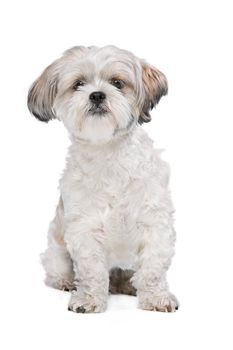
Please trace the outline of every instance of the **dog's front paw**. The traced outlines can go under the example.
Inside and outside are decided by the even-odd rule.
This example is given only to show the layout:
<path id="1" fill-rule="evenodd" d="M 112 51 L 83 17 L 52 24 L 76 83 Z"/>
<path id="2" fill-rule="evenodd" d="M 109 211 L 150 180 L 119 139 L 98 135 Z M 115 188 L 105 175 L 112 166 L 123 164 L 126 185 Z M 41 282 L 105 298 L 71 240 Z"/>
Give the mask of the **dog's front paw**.
<path id="1" fill-rule="evenodd" d="M 138 296 L 139 300 L 139 308 L 146 310 L 154 311 L 167 312 L 174 312 L 178 310 L 179 306 L 179 305 L 178 301 L 174 295 L 169 292 L 165 292 L 156 294 L 156 292 L 140 292 Z"/>
<path id="2" fill-rule="evenodd" d="M 107 306 L 107 298 L 100 297 L 89 295 L 91 294 L 85 294 L 78 291 L 73 291 L 69 302 L 68 309 L 70 311 L 72 311 L 78 313 L 100 313 L 105 311 Z"/>

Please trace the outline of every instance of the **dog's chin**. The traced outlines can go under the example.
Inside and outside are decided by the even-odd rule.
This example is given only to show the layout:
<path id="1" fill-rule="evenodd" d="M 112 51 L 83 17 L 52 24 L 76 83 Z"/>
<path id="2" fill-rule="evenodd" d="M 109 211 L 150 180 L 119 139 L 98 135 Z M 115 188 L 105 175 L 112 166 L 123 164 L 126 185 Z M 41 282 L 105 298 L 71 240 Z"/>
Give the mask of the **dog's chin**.
<path id="1" fill-rule="evenodd" d="M 81 124 L 81 128 L 75 129 L 75 133 L 79 141 L 90 144 L 103 144 L 107 143 L 113 139 L 114 135 L 114 131 L 117 126 L 116 122 L 111 112 L 106 110 L 100 107 L 90 110 L 83 116 Z"/>

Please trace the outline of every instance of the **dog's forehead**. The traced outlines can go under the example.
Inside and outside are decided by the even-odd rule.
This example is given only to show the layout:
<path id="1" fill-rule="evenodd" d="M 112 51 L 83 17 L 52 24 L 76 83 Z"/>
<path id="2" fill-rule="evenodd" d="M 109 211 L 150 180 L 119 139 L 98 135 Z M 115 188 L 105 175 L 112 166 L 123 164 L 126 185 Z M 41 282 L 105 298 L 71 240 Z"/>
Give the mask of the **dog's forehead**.
<path id="1" fill-rule="evenodd" d="M 87 74 L 102 75 L 112 74 L 119 73 L 130 75 L 134 74 L 135 67 L 137 66 L 137 58 L 131 53 L 127 51 L 119 49 L 113 46 L 108 46 L 101 48 L 95 47 L 91 47 L 80 57 L 75 57 L 74 55 L 72 61 L 69 60 L 69 64 L 67 65 L 65 70 L 70 70 L 82 72 Z"/>
<path id="2" fill-rule="evenodd" d="M 113 68 L 133 70 L 134 67 L 137 63 L 137 59 L 131 52 L 124 50 L 116 48 L 118 47 L 112 46 L 108 46 L 101 48 L 95 52 L 93 52 L 93 59 L 100 68 L 107 67 L 105 68 L 111 67 Z M 91 56 L 91 51 L 90 54 Z"/>

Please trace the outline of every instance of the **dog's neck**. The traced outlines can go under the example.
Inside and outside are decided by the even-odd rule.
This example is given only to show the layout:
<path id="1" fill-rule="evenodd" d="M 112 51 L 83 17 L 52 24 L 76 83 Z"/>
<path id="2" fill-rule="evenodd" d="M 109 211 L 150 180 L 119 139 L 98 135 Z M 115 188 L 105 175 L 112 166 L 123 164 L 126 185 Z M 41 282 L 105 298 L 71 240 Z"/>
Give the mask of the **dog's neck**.
<path id="1" fill-rule="evenodd" d="M 124 168 L 127 173 L 131 171 L 132 177 L 137 166 L 145 160 L 145 151 L 146 149 L 147 158 L 150 157 L 151 151 L 153 148 L 153 141 L 148 136 L 145 130 L 140 127 L 138 127 L 131 132 L 113 141 L 101 145 L 85 144 L 77 139 L 73 140 L 68 152 L 67 163 L 67 167 L 75 171 L 76 167 L 82 170 L 86 177 L 96 177 L 96 181 L 99 181 L 97 174 L 101 174 L 104 169 L 108 169 L 110 173 L 115 170 L 119 175 Z"/>
<path id="2" fill-rule="evenodd" d="M 137 128 L 130 130 L 128 133 L 121 135 L 114 136 L 109 142 L 103 143 L 92 143 L 86 140 L 76 137 L 71 136 L 70 138 L 72 143 L 70 149 L 72 153 L 74 152 L 78 152 L 79 154 L 84 153 L 82 154 L 88 155 L 88 154 L 93 156 L 96 154 L 102 153 L 107 155 L 112 153 L 117 152 L 124 147 L 125 147 L 126 144 L 131 142 L 133 136 L 138 128 Z"/>

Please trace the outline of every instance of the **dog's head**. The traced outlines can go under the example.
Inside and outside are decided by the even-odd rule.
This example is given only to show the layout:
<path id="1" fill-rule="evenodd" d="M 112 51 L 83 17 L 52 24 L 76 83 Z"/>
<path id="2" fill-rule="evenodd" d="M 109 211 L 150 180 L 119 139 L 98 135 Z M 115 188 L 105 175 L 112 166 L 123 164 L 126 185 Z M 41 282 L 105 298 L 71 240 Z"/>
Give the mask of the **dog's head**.
<path id="1" fill-rule="evenodd" d="M 120 135 L 128 133 L 136 124 L 151 121 L 150 111 L 159 101 L 161 97 L 167 93 L 167 80 L 163 73 L 139 59 L 129 52 L 112 46 L 107 46 L 102 48 L 92 47 L 75 47 L 66 51 L 63 56 L 48 66 L 31 87 L 28 96 L 28 106 L 31 113 L 40 120 L 46 122 L 54 118 L 62 120 L 72 136 L 82 141 L 93 143 L 105 143 Z"/>

